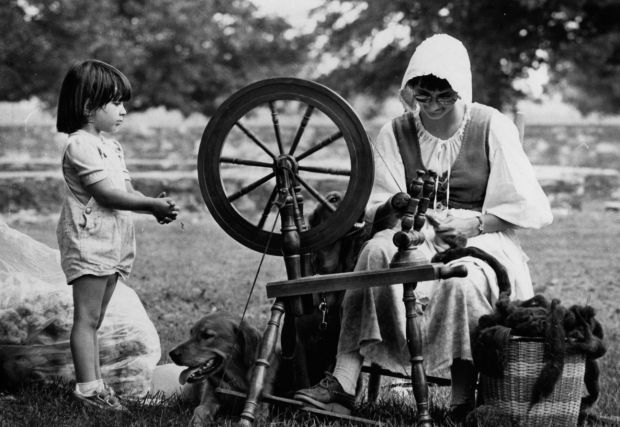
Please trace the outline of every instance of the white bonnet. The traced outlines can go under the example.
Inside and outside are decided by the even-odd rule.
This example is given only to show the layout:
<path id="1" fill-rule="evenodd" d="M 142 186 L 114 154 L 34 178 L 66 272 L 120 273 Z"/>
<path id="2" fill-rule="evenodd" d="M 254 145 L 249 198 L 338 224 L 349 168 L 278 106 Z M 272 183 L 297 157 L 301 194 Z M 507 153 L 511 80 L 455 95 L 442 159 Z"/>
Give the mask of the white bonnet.
<path id="1" fill-rule="evenodd" d="M 460 96 L 465 103 L 472 103 L 472 78 L 469 58 L 467 50 L 463 44 L 455 38 L 446 34 L 438 34 L 425 39 L 416 49 L 411 58 L 401 84 L 400 97 L 406 108 L 412 110 L 416 107 L 413 98 L 413 93 L 405 88 L 407 82 L 416 77 L 431 74 L 448 81 L 451 86 Z"/>

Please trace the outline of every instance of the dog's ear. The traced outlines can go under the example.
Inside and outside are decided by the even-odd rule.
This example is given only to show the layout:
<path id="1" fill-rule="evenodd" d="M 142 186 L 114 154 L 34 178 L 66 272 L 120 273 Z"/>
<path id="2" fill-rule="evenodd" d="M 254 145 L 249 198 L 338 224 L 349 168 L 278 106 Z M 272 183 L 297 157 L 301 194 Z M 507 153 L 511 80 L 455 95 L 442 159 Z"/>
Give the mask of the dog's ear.
<path id="1" fill-rule="evenodd" d="M 249 325 L 243 320 L 235 332 L 238 337 L 238 341 L 240 346 L 240 351 L 244 365 L 249 368 L 253 365 L 256 359 L 258 351 L 260 347 L 261 335 L 257 329 Z"/>
<path id="2" fill-rule="evenodd" d="M 329 212 L 326 207 L 319 203 L 307 217 L 308 225 L 312 228 L 318 226 L 322 220 L 325 215 L 324 211 Z M 339 206 L 342 200 L 342 194 L 338 191 L 331 191 L 324 197 L 330 204 L 336 208 Z M 320 214 L 323 213 L 323 215 Z"/>
<path id="3" fill-rule="evenodd" d="M 319 222 L 318 216 L 316 213 L 316 209 L 309 214 L 307 218 L 307 222 L 310 228 L 313 228 L 317 226 Z"/>

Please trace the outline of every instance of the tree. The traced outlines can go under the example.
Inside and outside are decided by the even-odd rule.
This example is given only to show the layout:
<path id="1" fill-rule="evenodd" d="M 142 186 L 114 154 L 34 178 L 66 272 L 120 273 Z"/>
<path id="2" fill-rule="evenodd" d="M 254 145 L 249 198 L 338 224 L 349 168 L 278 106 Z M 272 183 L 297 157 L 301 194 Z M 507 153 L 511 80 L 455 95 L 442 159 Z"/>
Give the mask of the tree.
<path id="1" fill-rule="evenodd" d="M 620 0 L 592 0 L 582 2 L 578 11 L 563 11 L 568 17 L 565 24 L 571 28 L 568 39 L 564 41 L 550 59 L 554 72 L 552 82 L 563 91 L 565 99 L 572 103 L 584 114 L 595 112 L 617 114 L 620 109 L 620 82 L 618 78 L 620 74 L 620 20 Z"/>
<path id="2" fill-rule="evenodd" d="M 139 110 L 160 105 L 187 113 L 200 112 L 210 115 L 223 99 L 235 90 L 252 81 L 270 76 L 296 74 L 305 60 L 309 37 L 282 37 L 291 27 L 283 18 L 259 17 L 255 5 L 248 0 L 227 1 L 223 0 L 194 1 L 190 0 L 23 0 L 10 0 L 0 7 L 0 26 L 7 30 L 0 52 L 0 100 L 16 101 L 36 95 L 54 107 L 61 80 L 70 64 L 78 59 L 95 58 L 112 63 L 128 76 L 134 88 L 131 108 Z"/>
<path id="3" fill-rule="evenodd" d="M 527 94 L 513 85 L 514 80 L 526 77 L 529 70 L 548 65 L 557 87 L 573 87 L 577 92 L 594 88 L 588 77 L 594 75 L 598 76 L 595 96 L 589 98 L 589 105 L 581 103 L 582 109 L 602 109 L 612 96 L 616 107 L 620 100 L 620 84 L 614 80 L 620 48 L 620 34 L 617 30 L 618 2 L 614 0 L 462 0 L 440 1 L 432 0 L 376 2 L 359 0 L 337 1 L 329 0 L 315 10 L 315 16 L 322 15 L 318 25 L 318 40 L 326 40 L 321 48 L 324 55 L 334 56 L 340 61 L 338 67 L 322 76 L 321 80 L 345 94 L 364 92 L 381 98 L 396 93 L 401 78 L 416 45 L 432 34 L 443 32 L 459 38 L 468 49 L 472 65 L 474 100 L 500 108 L 511 107 Z M 383 45 L 379 44 L 381 37 L 391 33 L 397 35 Z M 579 101 L 579 95 L 571 100 Z"/>

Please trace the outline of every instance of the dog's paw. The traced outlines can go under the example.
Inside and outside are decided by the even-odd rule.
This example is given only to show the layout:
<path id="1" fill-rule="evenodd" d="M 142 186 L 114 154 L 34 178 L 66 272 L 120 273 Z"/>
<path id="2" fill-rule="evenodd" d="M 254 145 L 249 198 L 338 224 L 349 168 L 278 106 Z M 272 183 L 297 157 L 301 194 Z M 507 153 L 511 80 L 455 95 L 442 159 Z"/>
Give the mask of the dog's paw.
<path id="1" fill-rule="evenodd" d="M 214 425 L 214 416 L 210 410 L 206 406 L 200 405 L 195 408 L 195 409 L 188 425 L 188 427 L 202 427 Z"/>

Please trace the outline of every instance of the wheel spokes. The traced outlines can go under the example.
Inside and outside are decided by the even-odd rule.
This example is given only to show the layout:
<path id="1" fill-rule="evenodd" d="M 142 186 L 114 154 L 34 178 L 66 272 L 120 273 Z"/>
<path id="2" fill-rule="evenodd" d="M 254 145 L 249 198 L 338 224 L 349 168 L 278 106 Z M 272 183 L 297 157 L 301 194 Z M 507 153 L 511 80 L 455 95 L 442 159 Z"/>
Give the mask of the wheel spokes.
<path id="1" fill-rule="evenodd" d="M 350 169 L 329 168 L 309 166 L 305 166 L 299 165 L 297 170 L 317 173 L 329 174 L 332 175 L 351 176 L 351 173 Z"/>
<path id="2" fill-rule="evenodd" d="M 295 160 L 299 161 L 324 148 L 328 146 L 343 136 L 342 132 L 338 131 L 309 149 L 297 156 L 295 156 Z"/>
<path id="3" fill-rule="evenodd" d="M 271 173 L 256 181 L 249 185 L 242 188 L 236 192 L 226 198 L 229 202 L 233 202 L 242 196 L 252 191 L 258 187 L 271 179 L 275 176 L 275 172 L 271 172 Z"/>
<path id="4" fill-rule="evenodd" d="M 276 159 L 276 155 L 269 150 L 269 148 L 256 136 L 250 131 L 239 122 L 241 121 L 239 121 L 235 122 L 235 124 L 238 128 L 242 130 L 244 134 L 245 134 L 270 156 L 271 158 L 275 160 Z"/>
<path id="5" fill-rule="evenodd" d="M 332 213 L 336 211 L 336 208 L 316 190 L 298 175 L 296 173 L 295 177 L 298 182 L 319 202 L 327 208 Z"/>
<path id="6" fill-rule="evenodd" d="M 277 100 L 269 100 L 261 108 L 268 107 L 270 116 L 271 125 L 255 129 L 251 121 L 244 126 L 241 117 L 234 123 L 250 140 L 270 157 L 274 162 L 259 160 L 247 149 L 242 149 L 244 159 L 236 157 L 238 152 L 232 151 L 225 156 L 220 157 L 220 165 L 259 167 L 273 169 L 271 173 L 251 182 L 227 196 L 229 202 L 234 202 L 246 196 L 256 200 L 238 211 L 245 216 L 245 209 L 253 203 L 258 203 L 255 207 L 257 216 L 250 215 L 245 218 L 262 230 L 269 217 L 279 190 L 274 187 L 270 193 L 259 192 L 263 195 L 257 199 L 251 193 L 276 175 L 276 166 L 278 159 L 285 155 L 293 156 L 296 163 L 295 179 L 307 193 L 310 202 L 325 206 L 331 212 L 336 212 L 336 208 L 321 194 L 325 192 L 323 180 L 329 176 L 350 178 L 352 174 L 351 167 L 324 163 L 325 158 L 333 158 L 338 152 L 337 141 L 344 138 L 341 128 L 328 130 L 317 138 L 316 132 L 320 133 L 325 125 L 322 116 L 318 118 L 317 129 L 313 129 L 310 125 L 311 118 L 317 118 L 317 107 L 310 104 L 287 105 L 281 106 Z M 297 115 L 296 122 L 289 123 L 293 116 L 280 116 L 283 107 L 286 112 L 296 108 L 300 112 L 304 111 L 302 116 Z M 309 173 L 327 176 L 323 177 L 300 177 L 299 173 Z M 323 156 L 316 163 L 311 158 L 321 149 Z M 270 136 L 264 132 L 272 128 L 274 133 Z M 304 159 L 311 164 L 302 165 L 298 162 Z M 239 169 L 239 176 L 245 175 L 244 169 Z M 290 140 L 290 147 L 284 147 L 288 144 Z M 298 149 L 300 154 L 294 155 Z M 319 113 L 325 114 L 319 109 Z"/>
<path id="7" fill-rule="evenodd" d="M 297 215 L 295 221 L 300 233 L 300 248 L 304 253 L 315 251 L 337 238 L 357 220 L 370 192 L 373 174 L 372 154 L 366 133 L 356 114 L 344 100 L 328 88 L 314 82 L 289 77 L 270 79 L 253 83 L 231 95 L 213 115 L 203 133 L 198 158 L 198 170 L 200 190 L 210 212 L 215 220 L 231 237 L 249 248 L 272 255 L 282 255 L 284 236 L 275 219 L 273 229 L 269 224 L 274 218 L 273 214 L 281 205 L 277 179 L 280 167 L 291 166 L 293 190 L 299 193 L 293 203 L 300 202 L 299 207 L 309 212 L 317 206 L 333 212 L 329 220 L 317 227 L 311 228 L 299 227 Z M 345 196 L 337 208 L 326 199 L 330 191 L 338 191 Z"/>
<path id="8" fill-rule="evenodd" d="M 299 143 L 305 129 L 313 112 L 315 107 L 311 105 L 308 105 L 305 112 L 301 122 L 298 128 L 291 146 L 289 150 L 289 155 L 293 155 Z"/>
<path id="9" fill-rule="evenodd" d="M 276 138 L 277 146 L 278 146 L 279 154 L 284 154 L 284 150 L 281 138 L 279 125 L 279 121 L 278 114 L 276 110 L 274 101 L 269 101 L 269 106 L 271 113 L 272 121 Z"/>
<path id="10" fill-rule="evenodd" d="M 274 201 L 278 192 L 278 188 L 275 185 L 263 210 L 257 226 L 259 229 L 263 229 L 263 228 L 271 210 Z"/>
<path id="11" fill-rule="evenodd" d="M 273 168 L 273 164 L 271 163 L 257 161 L 251 160 L 239 159 L 228 157 L 220 157 L 220 163 L 235 164 L 240 165 L 255 166 L 262 167 Z"/>

